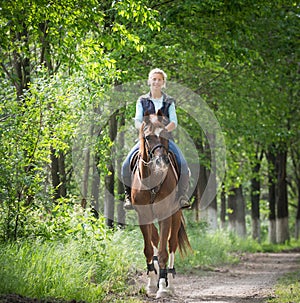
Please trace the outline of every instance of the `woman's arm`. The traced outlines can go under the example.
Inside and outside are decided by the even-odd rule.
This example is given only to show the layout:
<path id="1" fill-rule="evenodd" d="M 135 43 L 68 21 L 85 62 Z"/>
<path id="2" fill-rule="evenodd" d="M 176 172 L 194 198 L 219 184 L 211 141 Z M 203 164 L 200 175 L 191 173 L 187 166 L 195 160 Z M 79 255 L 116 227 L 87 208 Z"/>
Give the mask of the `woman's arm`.
<path id="1" fill-rule="evenodd" d="M 141 123 L 142 125 L 143 117 L 143 109 L 142 105 L 140 101 L 140 99 L 138 99 L 136 105 L 136 111 L 134 121 L 135 119 L 135 127 L 138 129 L 140 129 Z"/>
<path id="2" fill-rule="evenodd" d="M 169 132 L 173 131 L 177 126 L 177 116 L 174 102 L 170 105 L 169 110 L 169 118 L 170 122 L 166 127 L 166 128 L 168 131 Z"/>

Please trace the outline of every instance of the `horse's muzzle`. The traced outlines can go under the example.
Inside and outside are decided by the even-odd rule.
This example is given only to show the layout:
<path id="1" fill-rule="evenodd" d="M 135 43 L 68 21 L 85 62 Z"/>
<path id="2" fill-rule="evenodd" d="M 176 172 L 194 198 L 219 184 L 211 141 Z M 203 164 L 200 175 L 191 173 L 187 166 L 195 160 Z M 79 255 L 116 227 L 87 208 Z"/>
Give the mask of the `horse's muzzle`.
<path id="1" fill-rule="evenodd" d="M 168 156 L 166 155 L 161 155 L 163 156 L 156 157 L 155 161 L 155 165 L 158 167 L 163 168 L 166 166 L 168 166 L 170 162 Z"/>

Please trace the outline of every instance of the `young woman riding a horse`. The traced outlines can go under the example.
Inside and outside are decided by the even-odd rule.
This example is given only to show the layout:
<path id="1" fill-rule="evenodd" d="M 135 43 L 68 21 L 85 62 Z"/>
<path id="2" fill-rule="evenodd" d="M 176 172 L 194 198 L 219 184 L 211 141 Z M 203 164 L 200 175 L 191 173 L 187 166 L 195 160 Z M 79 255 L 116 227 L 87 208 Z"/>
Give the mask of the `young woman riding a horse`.
<path id="1" fill-rule="evenodd" d="M 171 133 L 177 126 L 177 118 L 175 104 L 175 100 L 163 92 L 162 89 L 166 87 L 167 74 L 162 70 L 157 68 L 150 71 L 148 78 L 148 83 L 150 87 L 150 92 L 145 95 L 140 96 L 136 104 L 135 127 L 139 130 L 145 114 L 153 114 L 161 110 L 166 119 L 164 119 L 165 129 Z M 182 208 L 190 208 L 189 198 L 188 198 L 187 193 L 189 185 L 189 171 L 187 163 L 181 151 L 173 140 L 169 140 L 169 150 L 174 153 L 180 172 L 180 178 L 178 182 L 178 200 Z M 122 167 L 122 176 L 125 193 L 125 200 L 124 209 L 132 209 L 131 198 L 131 182 L 132 172 L 130 166 L 130 161 L 133 155 L 139 150 L 139 141 L 131 150 L 127 156 Z"/>
<path id="2" fill-rule="evenodd" d="M 166 82 L 166 74 L 160 69 L 151 70 L 149 75 L 150 93 L 138 99 L 136 114 L 136 126 L 140 128 L 139 137 L 139 142 L 131 151 L 123 165 L 123 180 L 129 205 L 133 205 L 138 214 L 140 228 L 144 239 L 144 253 L 146 258 L 148 273 L 148 284 L 146 290 L 148 295 L 154 295 L 158 298 L 172 295 L 174 291 L 173 280 L 175 273 L 174 261 L 177 247 L 182 254 L 190 245 L 185 229 L 182 208 L 189 206 L 188 198 L 186 192 L 188 188 L 189 172 L 187 165 L 179 149 L 170 138 L 170 133 L 177 125 L 177 121 L 174 100 L 161 91 Z M 138 149 L 136 165 L 132 173 L 130 166 L 130 159 Z M 158 221 L 159 233 L 154 223 L 156 219 Z"/>

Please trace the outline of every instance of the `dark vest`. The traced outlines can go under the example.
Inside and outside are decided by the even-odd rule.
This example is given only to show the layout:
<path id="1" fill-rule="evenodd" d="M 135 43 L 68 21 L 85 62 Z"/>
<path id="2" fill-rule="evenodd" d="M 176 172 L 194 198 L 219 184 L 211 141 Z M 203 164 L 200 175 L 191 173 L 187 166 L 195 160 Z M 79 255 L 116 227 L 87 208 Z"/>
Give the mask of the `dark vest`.
<path id="1" fill-rule="evenodd" d="M 155 107 L 153 102 L 150 98 L 150 94 L 149 96 L 142 96 L 140 99 L 143 109 L 143 114 L 144 116 L 147 111 L 150 114 L 155 114 Z M 167 117 L 169 120 L 169 108 L 172 103 L 175 102 L 173 98 L 163 93 L 163 104 L 161 108 L 160 109 L 163 115 Z"/>

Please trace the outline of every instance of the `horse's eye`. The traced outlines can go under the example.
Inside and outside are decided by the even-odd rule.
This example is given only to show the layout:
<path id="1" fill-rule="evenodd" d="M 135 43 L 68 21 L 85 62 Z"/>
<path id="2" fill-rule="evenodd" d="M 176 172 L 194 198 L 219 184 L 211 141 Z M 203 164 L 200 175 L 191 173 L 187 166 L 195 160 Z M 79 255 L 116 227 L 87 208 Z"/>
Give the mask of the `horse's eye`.
<path id="1" fill-rule="evenodd" d="M 152 138 L 150 137 L 152 136 L 148 135 L 144 137 L 146 138 L 145 139 L 148 141 Z"/>

